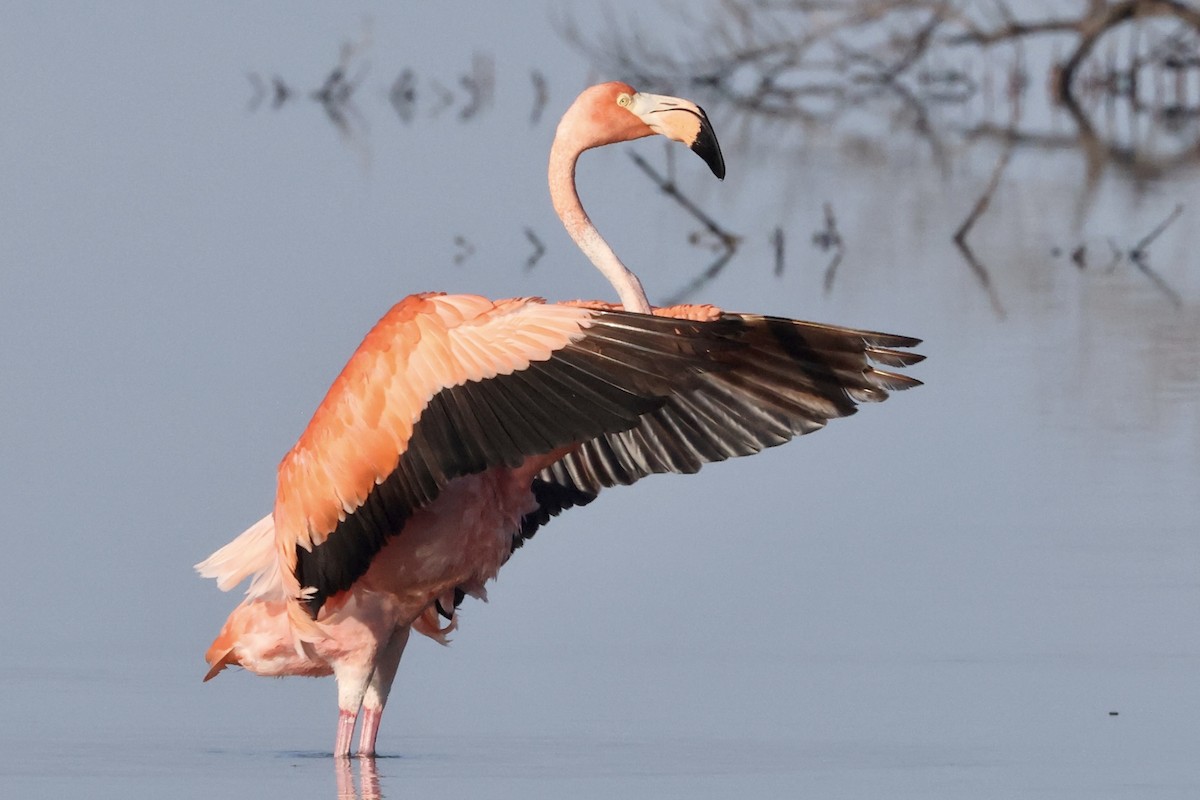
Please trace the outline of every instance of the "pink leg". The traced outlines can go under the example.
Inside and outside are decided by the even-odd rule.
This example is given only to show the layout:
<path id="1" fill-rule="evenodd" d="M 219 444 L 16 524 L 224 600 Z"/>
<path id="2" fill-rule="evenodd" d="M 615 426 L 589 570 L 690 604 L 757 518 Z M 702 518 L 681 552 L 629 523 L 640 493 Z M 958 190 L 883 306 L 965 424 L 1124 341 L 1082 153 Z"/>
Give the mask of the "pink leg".
<path id="1" fill-rule="evenodd" d="M 376 755 L 375 744 L 383 709 L 364 705 L 361 712 L 363 719 L 362 727 L 360 733 L 359 746 L 357 754 L 360 757 L 372 757 Z"/>
<path id="2" fill-rule="evenodd" d="M 410 628 L 404 627 L 394 632 L 386 647 L 378 654 L 371 679 L 365 691 L 362 706 L 363 723 L 360 733 L 358 755 L 364 757 L 374 757 L 376 753 L 375 744 L 381 718 L 400 660 L 409 637 Z"/>
<path id="3" fill-rule="evenodd" d="M 357 662 L 338 662 L 333 665 L 338 691 L 339 718 L 333 756 L 340 758 L 349 757 L 352 736 L 364 697 L 373 672 L 373 665 L 369 662 L 365 664 Z"/>
<path id="4" fill-rule="evenodd" d="M 350 748 L 356 720 L 356 713 L 345 709 L 340 709 L 337 728 L 337 732 L 333 754 L 337 758 L 348 758 L 350 754 Z"/>

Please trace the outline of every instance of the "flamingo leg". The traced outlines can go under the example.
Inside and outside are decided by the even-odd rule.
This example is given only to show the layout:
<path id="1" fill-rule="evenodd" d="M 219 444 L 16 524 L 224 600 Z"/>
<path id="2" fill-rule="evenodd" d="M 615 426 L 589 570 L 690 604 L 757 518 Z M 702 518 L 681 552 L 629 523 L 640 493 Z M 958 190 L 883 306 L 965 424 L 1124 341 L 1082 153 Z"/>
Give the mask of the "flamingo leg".
<path id="1" fill-rule="evenodd" d="M 352 738 L 355 725 L 367 688 L 372 676 L 373 669 L 370 665 L 350 664 L 343 663 L 333 665 L 338 688 L 338 698 L 339 714 L 333 756 L 339 758 L 349 757 Z"/>
<path id="2" fill-rule="evenodd" d="M 380 651 L 376 659 L 375 668 L 365 691 L 362 704 L 363 720 L 359 741 L 358 753 L 359 757 L 373 757 L 375 753 L 375 744 L 382 715 L 404 650 L 408 640 L 411 628 L 407 626 L 396 630 L 386 646 Z"/>
<path id="3" fill-rule="evenodd" d="M 333 755 L 338 758 L 349 758 L 350 746 L 357 717 L 355 713 L 340 708 Z"/>

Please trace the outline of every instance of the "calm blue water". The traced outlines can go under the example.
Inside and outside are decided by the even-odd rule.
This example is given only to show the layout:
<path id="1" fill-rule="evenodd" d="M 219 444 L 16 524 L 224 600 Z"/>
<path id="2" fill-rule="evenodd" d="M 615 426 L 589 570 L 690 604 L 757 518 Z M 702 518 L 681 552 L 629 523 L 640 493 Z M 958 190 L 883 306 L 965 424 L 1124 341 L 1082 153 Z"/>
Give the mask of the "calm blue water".
<path id="1" fill-rule="evenodd" d="M 608 298 L 608 290 L 563 234 L 545 196 L 545 159 L 555 120 L 580 88 L 601 76 L 554 32 L 552 7 L 368 5 L 370 24 L 354 9 L 284 4 L 176 10 L 149 4 L 58 13 L 32 4 L 9 10 L 0 31 L 0 375 L 0 496 L 4 500 L 6 629 L 0 647 L 0 794 L 6 797 L 333 796 L 357 780 L 361 796 L 782 797 L 1193 797 L 1200 793 L 1200 628 L 1200 272 L 1197 268 L 1197 169 L 1184 164 L 1148 180 L 1110 163 L 1091 177 L 1082 151 L 1022 146 L 970 241 L 991 274 L 991 297 L 949 240 L 1001 155 L 1001 143 L 956 137 L 951 114 L 941 154 L 885 110 L 865 110 L 828 126 L 765 127 L 698 93 L 721 137 L 731 177 L 722 184 L 682 149 L 673 164 L 683 190 L 744 242 L 730 265 L 695 298 L 726 306 L 919 335 L 929 359 L 915 371 L 928 384 L 787 447 L 682 478 L 653 478 L 561 517 L 506 567 L 487 604 L 468 603 L 452 648 L 413 641 L 382 728 L 376 775 L 340 774 L 328 754 L 336 715 L 332 681 L 268 681 L 238 672 L 202 685 L 204 650 L 237 599 L 194 577 L 190 567 L 271 507 L 274 468 L 365 331 L 396 300 L 419 289 Z M 659 142 L 585 155 L 578 181 L 592 217 L 657 298 L 686 285 L 714 256 L 687 239 L 699 226 L 651 185 L 626 152 L 665 164 Z M 249 110 L 256 89 L 246 73 L 282 76 L 301 96 L 320 85 L 345 40 L 369 42 L 352 61 L 357 113 L 344 135 L 306 95 Z M 1109 241 L 1129 249 L 1181 202 L 1184 215 L 1152 244 L 1150 262 L 1169 292 L 1125 261 L 1108 268 Z M 847 249 L 830 293 L 823 288 L 828 254 L 810 244 L 831 203 Z M 494 95 L 466 122 L 459 76 L 494 64 Z M 415 72 L 417 112 L 404 123 L 386 96 L 404 67 Z M 535 125 L 533 69 L 546 76 L 549 103 Z M 777 278 L 770 233 L 786 231 L 785 271 Z M 1042 108 L 1036 124 L 1061 132 L 1070 123 Z M 1081 243 L 1093 257 L 1082 270 L 1066 255 Z M 547 251 L 531 270 L 529 228 Z"/>

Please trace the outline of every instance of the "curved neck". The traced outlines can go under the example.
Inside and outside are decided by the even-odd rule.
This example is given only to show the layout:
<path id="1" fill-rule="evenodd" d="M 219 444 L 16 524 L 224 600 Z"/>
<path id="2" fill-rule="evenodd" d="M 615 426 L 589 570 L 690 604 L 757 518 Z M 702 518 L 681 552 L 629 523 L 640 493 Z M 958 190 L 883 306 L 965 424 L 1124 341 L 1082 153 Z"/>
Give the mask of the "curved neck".
<path id="1" fill-rule="evenodd" d="M 641 313 L 651 313 L 649 302 L 638 278 L 619 259 L 597 230 L 582 207 L 575 185 L 575 170 L 578 157 L 584 148 L 575 146 L 569 133 L 561 125 L 551 148 L 549 164 L 549 185 L 553 205 L 570 236 L 615 289 L 625 310 Z"/>

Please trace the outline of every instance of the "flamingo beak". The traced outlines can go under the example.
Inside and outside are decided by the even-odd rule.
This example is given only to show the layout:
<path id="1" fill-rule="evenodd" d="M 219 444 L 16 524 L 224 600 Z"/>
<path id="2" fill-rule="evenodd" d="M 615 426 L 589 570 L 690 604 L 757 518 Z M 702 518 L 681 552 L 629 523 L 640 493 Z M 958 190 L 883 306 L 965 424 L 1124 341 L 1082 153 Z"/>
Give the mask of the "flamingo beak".
<path id="1" fill-rule="evenodd" d="M 215 654 L 210 650 L 205 657 L 212 656 L 211 667 L 203 679 L 203 683 L 210 680 L 227 667 L 233 665 L 242 665 L 232 645 L 225 653 Z M 213 644 L 215 649 L 216 643 Z"/>
<path id="2" fill-rule="evenodd" d="M 720 179 L 725 178 L 725 164 L 715 133 L 703 109 L 690 101 L 679 98 L 638 92 L 634 94 L 628 109 L 641 119 L 653 132 L 687 145 L 708 164 L 714 175 Z"/>

